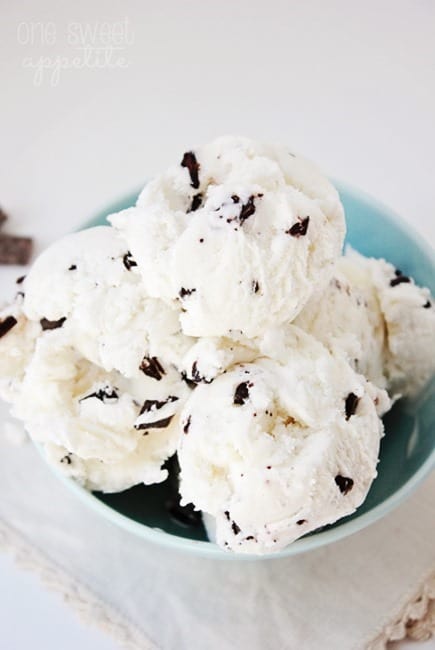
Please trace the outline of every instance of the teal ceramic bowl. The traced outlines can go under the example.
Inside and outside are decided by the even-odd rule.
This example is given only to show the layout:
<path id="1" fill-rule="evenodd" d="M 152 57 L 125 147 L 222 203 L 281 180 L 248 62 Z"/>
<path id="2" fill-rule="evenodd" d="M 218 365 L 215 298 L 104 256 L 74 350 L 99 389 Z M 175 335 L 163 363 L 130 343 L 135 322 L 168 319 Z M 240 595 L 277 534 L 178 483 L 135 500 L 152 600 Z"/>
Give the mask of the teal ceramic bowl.
<path id="1" fill-rule="evenodd" d="M 113 494 L 90 493 L 71 480 L 61 478 L 77 495 L 98 513 L 115 524 L 146 540 L 177 550 L 190 552 L 211 558 L 232 559 L 254 559 L 277 558 L 301 553 L 341 539 L 362 529 L 378 520 L 402 502 L 417 486 L 435 465 L 435 381 L 416 401 L 406 403 L 399 401 L 384 419 L 386 433 L 382 441 L 378 474 L 363 505 L 352 515 L 300 539 L 276 554 L 265 556 L 246 556 L 225 552 L 208 540 L 203 528 L 185 528 L 171 519 L 165 507 L 170 489 L 167 483 L 150 486 L 137 486 L 121 493 Z M 433 250 L 414 233 L 411 226 L 405 223 L 388 209 L 368 196 L 337 182 L 346 213 L 347 223 L 347 243 L 365 255 L 385 258 L 421 284 L 430 288 L 435 296 L 435 266 Z M 106 215 L 133 205 L 138 194 L 133 194 L 106 208 L 104 212 L 85 225 L 88 227 L 106 223 Z"/>

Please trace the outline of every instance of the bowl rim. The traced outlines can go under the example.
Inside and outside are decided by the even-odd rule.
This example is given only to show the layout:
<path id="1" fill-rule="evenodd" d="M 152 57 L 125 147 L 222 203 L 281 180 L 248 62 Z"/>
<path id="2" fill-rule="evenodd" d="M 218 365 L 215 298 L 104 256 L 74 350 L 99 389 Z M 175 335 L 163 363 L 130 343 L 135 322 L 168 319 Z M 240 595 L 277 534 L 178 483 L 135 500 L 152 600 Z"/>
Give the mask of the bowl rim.
<path id="1" fill-rule="evenodd" d="M 331 529 L 318 532 L 311 536 L 300 538 L 278 552 L 271 554 L 257 554 L 233 553 L 222 549 L 212 542 L 195 540 L 174 535 L 157 528 L 153 528 L 129 518 L 101 501 L 92 493 L 72 479 L 65 476 L 56 468 L 51 465 L 48 466 L 66 486 L 82 501 L 108 521 L 141 538 L 165 548 L 181 551 L 187 551 L 206 558 L 243 561 L 253 561 L 284 558 L 309 551 L 343 539 L 371 525 L 393 510 L 413 492 L 435 467 L 435 445 L 431 452 L 418 469 L 402 486 L 381 503 L 364 513 Z M 433 260 L 434 254 L 433 249 L 419 233 L 412 230 L 407 222 L 392 209 L 366 192 L 349 183 L 331 179 L 339 194 L 343 191 L 358 198 L 382 211 L 384 218 L 398 228 Z M 83 228 L 89 227 L 99 219 L 106 217 L 126 201 L 139 193 L 132 191 L 111 204 L 113 209 L 108 213 L 106 209 L 84 223 Z M 36 444 L 42 455 L 44 455 L 40 445 Z"/>

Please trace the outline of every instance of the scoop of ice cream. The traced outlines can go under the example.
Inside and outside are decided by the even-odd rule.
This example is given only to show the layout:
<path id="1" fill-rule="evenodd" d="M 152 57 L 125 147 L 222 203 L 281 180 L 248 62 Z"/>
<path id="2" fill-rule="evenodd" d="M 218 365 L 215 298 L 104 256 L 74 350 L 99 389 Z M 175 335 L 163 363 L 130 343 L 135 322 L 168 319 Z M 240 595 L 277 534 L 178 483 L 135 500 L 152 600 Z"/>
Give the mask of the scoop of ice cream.
<path id="1" fill-rule="evenodd" d="M 89 484 L 100 489 L 115 489 L 129 487 L 134 477 L 147 484 L 166 479 L 166 472 L 160 469 L 164 461 L 175 452 L 178 436 L 178 413 L 189 391 L 177 372 L 170 368 L 158 379 L 139 372 L 135 378 L 128 379 L 116 371 L 108 372 L 88 361 L 72 346 L 66 330 L 61 328 L 45 332 L 39 337 L 13 405 L 12 413 L 23 421 L 31 437 L 44 445 L 51 444 L 63 448 L 74 456 L 74 466 L 78 466 L 84 478 L 89 468 Z M 113 484 L 111 476 L 113 468 Z"/>
<path id="2" fill-rule="evenodd" d="M 33 353 L 37 337 L 42 333 L 41 323 L 29 321 L 22 312 L 21 300 L 19 299 L 12 304 L 4 308 L 0 313 L 0 397 L 9 402 L 13 400 L 19 390 L 28 363 Z"/>
<path id="3" fill-rule="evenodd" d="M 328 282 L 333 263 L 340 253 L 344 235 L 344 219 L 342 206 L 337 191 L 312 164 L 289 153 L 285 148 L 263 145 L 246 139 L 226 137 L 184 155 L 179 163 L 149 183 L 142 192 L 135 207 L 111 216 L 110 221 L 122 233 L 142 275 L 144 284 L 149 295 L 180 306 L 183 332 L 193 336 L 230 336 L 235 329 L 249 337 L 260 335 L 268 327 L 293 319 L 302 308 L 316 288 Z"/>
<path id="4" fill-rule="evenodd" d="M 378 386 L 383 388 L 387 385 L 384 373 L 384 321 L 375 289 L 371 280 L 371 276 L 360 264 L 356 255 L 340 257 L 336 263 L 333 275 L 328 285 L 319 293 L 313 296 L 293 323 L 313 335 L 335 354 L 342 354 L 354 369 Z"/>
<path id="5" fill-rule="evenodd" d="M 387 410 L 388 398 L 385 392 L 376 388 L 353 370 L 342 357 L 335 357 L 313 338 L 293 326 L 286 333 L 280 362 L 263 357 L 251 364 L 238 364 L 209 384 L 200 384 L 188 399 L 181 417 L 182 431 L 178 451 L 181 469 L 180 490 L 184 503 L 190 502 L 215 518 L 217 543 L 225 548 L 240 552 L 267 553 L 277 551 L 304 534 L 351 513 L 362 503 L 375 476 L 382 425 L 376 409 Z"/>
<path id="6" fill-rule="evenodd" d="M 428 289 L 417 286 L 412 278 L 408 277 L 385 260 L 369 259 L 354 254 L 358 264 L 362 266 L 365 272 L 369 272 L 378 297 L 381 311 L 385 322 L 386 342 L 385 370 L 388 380 L 388 386 L 391 393 L 414 397 L 421 391 L 435 373 L 435 312 L 434 301 Z"/>
<path id="7" fill-rule="evenodd" d="M 159 355 L 159 363 L 163 366 L 177 361 L 191 343 L 180 331 L 178 313 L 159 300 L 147 297 L 136 263 L 126 245 L 113 228 L 101 226 L 69 235 L 52 245 L 36 261 L 24 282 L 25 295 L 23 309 L 29 319 L 40 322 L 45 330 L 61 326 L 66 328 L 74 346 L 84 357 L 108 371 L 117 370 L 129 377 L 135 376 L 139 368 L 150 359 Z"/>

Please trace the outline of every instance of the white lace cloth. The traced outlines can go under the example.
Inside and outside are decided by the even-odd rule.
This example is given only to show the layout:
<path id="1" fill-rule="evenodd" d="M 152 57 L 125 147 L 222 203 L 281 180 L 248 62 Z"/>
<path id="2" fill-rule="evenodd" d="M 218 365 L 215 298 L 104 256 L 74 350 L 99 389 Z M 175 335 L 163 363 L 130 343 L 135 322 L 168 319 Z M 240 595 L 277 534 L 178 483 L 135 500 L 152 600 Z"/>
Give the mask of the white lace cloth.
<path id="1" fill-rule="evenodd" d="M 435 628 L 435 550 L 435 474 L 399 509 L 371 527 L 343 541 L 307 554 L 281 560 L 239 563 L 207 560 L 158 548 L 132 536 L 101 519 L 83 505 L 54 477 L 31 445 L 12 445 L 0 432 L 0 547 L 13 553 L 20 564 L 39 573 L 48 587 L 57 591 L 88 621 L 103 627 L 117 639 L 122 647 L 137 650 L 206 648 L 210 650 L 250 649 L 257 650 L 302 648 L 312 650 L 327 647 L 336 650 L 382 650 L 389 639 L 400 639 L 407 635 L 420 639 L 427 638 Z"/>

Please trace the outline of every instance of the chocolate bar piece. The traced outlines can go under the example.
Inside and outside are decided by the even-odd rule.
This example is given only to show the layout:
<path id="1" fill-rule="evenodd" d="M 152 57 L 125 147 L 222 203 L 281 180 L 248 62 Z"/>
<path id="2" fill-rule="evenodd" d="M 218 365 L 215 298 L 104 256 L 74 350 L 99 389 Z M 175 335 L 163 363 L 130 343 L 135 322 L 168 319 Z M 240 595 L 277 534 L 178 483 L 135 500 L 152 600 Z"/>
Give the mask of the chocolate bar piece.
<path id="1" fill-rule="evenodd" d="M 28 263 L 32 254 L 33 244 L 33 239 L 26 237 L 20 237 L 2 234 L 0 234 L 0 264 L 11 265 L 24 265 Z"/>

